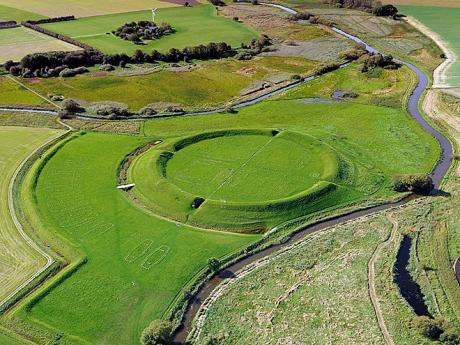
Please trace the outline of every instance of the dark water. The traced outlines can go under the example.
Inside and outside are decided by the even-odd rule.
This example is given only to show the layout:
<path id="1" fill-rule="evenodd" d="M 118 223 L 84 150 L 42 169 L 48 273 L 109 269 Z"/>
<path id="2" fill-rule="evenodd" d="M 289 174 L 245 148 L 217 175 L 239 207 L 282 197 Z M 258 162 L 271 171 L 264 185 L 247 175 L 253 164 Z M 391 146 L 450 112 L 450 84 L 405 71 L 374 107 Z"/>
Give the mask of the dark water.
<path id="1" fill-rule="evenodd" d="M 405 235 L 402 240 L 396 258 L 396 263 L 393 269 L 395 283 L 398 285 L 401 294 L 414 311 L 419 316 L 431 316 L 424 301 L 424 296 L 419 285 L 413 280 L 407 268 L 409 263 L 412 239 L 410 236 Z"/>

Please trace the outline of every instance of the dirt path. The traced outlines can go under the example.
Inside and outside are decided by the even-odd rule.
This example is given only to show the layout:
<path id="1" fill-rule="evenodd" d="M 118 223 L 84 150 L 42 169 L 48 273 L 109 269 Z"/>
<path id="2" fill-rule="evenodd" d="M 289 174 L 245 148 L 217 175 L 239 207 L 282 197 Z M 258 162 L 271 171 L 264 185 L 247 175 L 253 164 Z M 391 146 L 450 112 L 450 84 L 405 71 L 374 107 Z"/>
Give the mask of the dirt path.
<path id="1" fill-rule="evenodd" d="M 398 224 L 396 220 L 392 218 L 391 214 L 387 214 L 387 219 L 393 224 L 392 228 L 391 233 L 388 239 L 378 245 L 368 263 L 368 281 L 369 293 L 378 322 L 381 332 L 387 345 L 394 345 L 393 340 L 387 329 L 382 312 L 376 291 L 375 286 L 375 264 L 379 258 L 382 250 L 389 244 L 395 240 L 398 228 Z"/>

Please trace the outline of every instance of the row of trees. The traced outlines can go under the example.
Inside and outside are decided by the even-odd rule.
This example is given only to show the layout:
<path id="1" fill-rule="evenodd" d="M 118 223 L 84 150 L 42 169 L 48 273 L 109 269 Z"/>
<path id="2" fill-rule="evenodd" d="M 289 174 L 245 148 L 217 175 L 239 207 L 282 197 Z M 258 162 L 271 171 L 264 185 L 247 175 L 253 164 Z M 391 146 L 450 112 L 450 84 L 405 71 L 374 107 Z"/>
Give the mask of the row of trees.
<path id="1" fill-rule="evenodd" d="M 363 10 L 372 13 L 377 16 L 389 16 L 393 17 L 397 16 L 398 11 L 396 7 L 392 5 L 382 5 L 381 1 L 377 0 L 323 0 L 324 3 L 337 7 L 342 8 L 346 8 Z"/>
<path id="2" fill-rule="evenodd" d="M 51 77 L 58 76 L 63 70 L 72 70 L 78 73 L 82 71 L 81 67 L 89 67 L 99 64 L 119 66 L 123 66 L 129 63 L 142 63 L 146 62 L 153 63 L 160 61 L 167 62 L 177 62 L 190 59 L 199 59 L 203 60 L 208 59 L 219 58 L 231 55 L 233 51 L 231 46 L 224 42 L 212 43 L 191 47 L 187 47 L 181 50 L 173 48 L 167 53 L 161 53 L 155 50 L 150 53 L 145 53 L 138 49 L 132 56 L 124 54 L 105 55 L 99 51 L 93 50 L 88 50 L 68 52 L 51 52 L 30 54 L 26 56 L 18 63 L 11 61 L 7 61 L 3 67 L 13 75 L 25 77 Z"/>

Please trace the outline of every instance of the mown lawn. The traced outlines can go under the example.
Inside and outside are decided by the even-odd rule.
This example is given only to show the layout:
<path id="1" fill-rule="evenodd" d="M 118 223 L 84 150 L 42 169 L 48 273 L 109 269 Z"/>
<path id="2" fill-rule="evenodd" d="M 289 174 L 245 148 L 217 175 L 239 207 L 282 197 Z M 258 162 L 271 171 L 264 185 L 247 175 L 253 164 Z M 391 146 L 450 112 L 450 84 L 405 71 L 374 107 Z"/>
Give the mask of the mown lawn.
<path id="1" fill-rule="evenodd" d="M 144 45 L 136 45 L 110 34 L 114 30 L 126 23 L 143 20 L 152 20 L 151 10 L 82 18 L 72 21 L 41 25 L 48 29 L 71 37 L 96 48 L 106 53 L 125 53 L 132 54 L 137 48 L 150 53 L 154 49 L 165 52 L 172 48 L 181 49 L 185 47 L 214 42 L 225 42 L 238 48 L 241 43 L 247 43 L 259 34 L 240 23 L 217 16 L 214 6 L 210 5 L 199 5 L 192 7 L 183 7 L 159 9 L 155 21 L 159 23 L 166 22 L 172 25 L 176 32 L 156 40 L 149 41 Z"/>

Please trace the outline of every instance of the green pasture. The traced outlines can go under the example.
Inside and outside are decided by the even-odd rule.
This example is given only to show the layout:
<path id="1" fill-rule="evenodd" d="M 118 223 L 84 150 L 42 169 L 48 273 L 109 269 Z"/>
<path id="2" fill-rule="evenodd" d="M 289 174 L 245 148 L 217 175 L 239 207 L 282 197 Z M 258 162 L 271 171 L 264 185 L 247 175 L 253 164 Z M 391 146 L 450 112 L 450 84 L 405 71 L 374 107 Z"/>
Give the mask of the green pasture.
<path id="1" fill-rule="evenodd" d="M 88 256 L 88 261 L 69 278 L 56 286 L 51 292 L 30 309 L 26 307 L 22 313 L 30 321 L 36 320 L 52 328 L 97 344 L 136 344 L 143 328 L 153 319 L 160 318 L 185 284 L 205 265 L 208 258 L 224 256 L 255 240 L 257 237 L 205 231 L 200 230 L 162 220 L 144 212 L 129 202 L 122 191 L 116 190 L 118 165 L 125 155 L 138 146 L 155 138 L 133 136 L 89 133 L 75 138 L 63 146 L 43 168 L 33 193 L 39 213 L 32 217 L 32 223 L 41 224 L 42 235 L 47 243 L 75 259 L 80 255 Z"/>
<path id="2" fill-rule="evenodd" d="M 23 21 L 30 20 L 37 20 L 46 18 L 45 16 L 35 13 L 20 9 L 7 6 L 0 4 L 0 20 L 14 20 L 19 23 Z"/>
<path id="3" fill-rule="evenodd" d="M 150 10 L 82 18 L 75 21 L 62 22 L 43 25 L 44 28 L 66 35 L 107 53 L 126 53 L 131 54 L 138 49 L 149 52 L 155 49 L 164 53 L 172 48 L 180 49 L 191 46 L 213 42 L 225 42 L 237 48 L 242 42 L 246 43 L 259 34 L 240 23 L 218 16 L 213 5 L 198 5 L 193 7 L 159 8 L 155 21 L 159 23 L 166 22 L 170 23 L 176 31 L 175 33 L 161 38 L 157 40 L 149 41 L 144 45 L 136 45 L 132 42 L 121 39 L 111 34 L 113 30 L 128 22 L 152 19 Z"/>
<path id="4" fill-rule="evenodd" d="M 7 104 L 11 105 L 15 104 L 30 105 L 36 105 L 48 103 L 45 100 L 39 97 L 22 86 L 16 83 L 7 77 L 0 77 L 0 89 L 2 90 L 0 93 L 0 104 Z"/>
<path id="5" fill-rule="evenodd" d="M 429 6 L 398 6 L 400 12 L 414 17 L 435 32 L 446 42 L 457 58 L 455 62 L 448 70 L 445 85 L 452 87 L 460 87 L 460 63 L 459 59 L 460 55 L 460 42 L 458 38 L 458 34 L 460 29 L 460 8 L 437 7 Z"/>
<path id="6" fill-rule="evenodd" d="M 251 85 L 278 75 L 288 79 L 291 74 L 307 74 L 317 66 L 317 62 L 301 58 L 270 57 L 259 57 L 249 61 L 238 61 L 231 59 L 206 62 L 189 71 L 175 71 L 167 69 L 149 72 L 147 68 L 137 68 L 133 66 L 122 71 L 118 70 L 113 73 L 103 75 L 96 73 L 77 76 L 73 78 L 50 78 L 31 81 L 27 79 L 20 80 L 29 87 L 43 95 L 50 93 L 61 94 L 68 98 L 76 99 L 83 104 L 94 102 L 114 101 L 125 104 L 130 110 L 136 111 L 149 104 L 156 103 L 169 103 L 177 104 L 188 110 L 222 107 L 229 101 L 239 96 L 240 92 Z"/>

